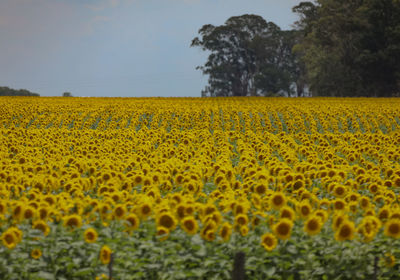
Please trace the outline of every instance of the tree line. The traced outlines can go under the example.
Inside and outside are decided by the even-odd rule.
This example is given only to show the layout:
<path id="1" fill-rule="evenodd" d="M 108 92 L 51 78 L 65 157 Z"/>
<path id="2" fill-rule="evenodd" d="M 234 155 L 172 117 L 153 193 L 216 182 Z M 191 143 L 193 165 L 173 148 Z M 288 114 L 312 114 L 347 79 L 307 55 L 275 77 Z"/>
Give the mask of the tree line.
<path id="1" fill-rule="evenodd" d="M 8 87 L 0 87 L 0 96 L 41 96 L 37 93 L 34 93 L 29 91 L 25 89 L 20 89 L 18 90 L 12 89 Z"/>
<path id="2" fill-rule="evenodd" d="M 291 30 L 281 30 L 275 23 L 264 20 L 261 16 L 248 14 L 231 17 L 221 26 L 206 24 L 199 31 L 199 36 L 193 39 L 191 46 L 210 52 L 206 64 L 196 67 L 209 77 L 208 84 L 202 92 L 202 96 L 272 96 L 276 95 L 291 96 L 336 96 L 340 97 L 355 96 L 381 97 L 398 96 L 400 92 L 400 0 L 317 0 L 313 2 L 301 2 L 291 10 L 300 17 Z"/>

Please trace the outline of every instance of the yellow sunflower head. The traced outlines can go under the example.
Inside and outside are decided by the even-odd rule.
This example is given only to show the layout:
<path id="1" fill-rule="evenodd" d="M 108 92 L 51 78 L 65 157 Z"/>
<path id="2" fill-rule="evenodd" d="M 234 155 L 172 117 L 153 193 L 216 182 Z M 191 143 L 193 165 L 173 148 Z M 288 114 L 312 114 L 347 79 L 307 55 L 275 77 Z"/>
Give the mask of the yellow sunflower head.
<path id="1" fill-rule="evenodd" d="M 13 231 L 12 231 L 8 229 L 2 233 L 1 238 L 3 245 L 9 249 L 13 249 L 17 244 L 18 243 L 18 239 Z"/>
<path id="2" fill-rule="evenodd" d="M 105 245 L 101 248 L 100 253 L 100 255 L 99 256 L 100 260 L 104 265 L 109 263 L 111 260 L 112 251 L 111 250 L 107 245 Z"/>
<path id="3" fill-rule="evenodd" d="M 33 259 L 39 259 L 41 257 L 42 253 L 43 252 L 39 249 L 38 248 L 31 250 L 31 254 L 30 254 Z"/>
<path id="4" fill-rule="evenodd" d="M 136 230 L 139 226 L 140 225 L 140 221 L 136 214 L 134 214 L 132 213 L 126 217 L 126 222 L 125 224 L 127 229 L 130 231 Z"/>
<path id="5" fill-rule="evenodd" d="M 286 205 L 286 200 L 287 202 L 286 196 L 281 192 L 274 192 L 270 198 L 270 205 L 271 205 L 273 209 L 279 210 L 281 208 Z"/>
<path id="6" fill-rule="evenodd" d="M 156 234 L 159 241 L 166 241 L 164 240 L 168 239 L 169 235 L 170 232 L 168 228 L 161 226 L 157 226 L 157 230 Z"/>
<path id="7" fill-rule="evenodd" d="M 167 212 L 162 212 L 157 215 L 157 217 L 156 222 L 157 220 L 157 225 L 168 229 L 170 231 L 174 230 L 176 227 L 177 223 L 176 219 L 171 213 Z"/>
<path id="8" fill-rule="evenodd" d="M 344 220 L 340 225 L 336 231 L 335 234 L 335 240 L 340 241 L 350 240 L 354 239 L 355 227 L 354 223 L 348 220 Z"/>
<path id="9" fill-rule="evenodd" d="M 399 237 L 400 239 L 400 220 L 398 219 L 389 219 L 386 223 L 385 225 L 384 234 L 387 236 L 398 239 Z"/>
<path id="10" fill-rule="evenodd" d="M 63 219 L 64 221 L 63 226 L 72 230 L 76 228 L 80 228 L 82 225 L 82 220 L 81 216 L 77 215 L 78 214 L 73 214 L 68 216 Z"/>
<path id="11" fill-rule="evenodd" d="M 188 217 L 183 218 L 181 222 L 181 226 L 186 233 L 190 235 L 192 235 L 196 233 L 198 229 L 198 224 L 195 218 L 191 216 L 186 216 Z"/>
<path id="12" fill-rule="evenodd" d="M 230 238 L 232 231 L 232 227 L 228 222 L 224 222 L 226 223 L 223 223 L 220 229 L 219 234 L 224 241 L 227 242 Z"/>
<path id="13" fill-rule="evenodd" d="M 282 240 L 286 240 L 290 238 L 293 225 L 293 221 L 289 220 L 290 219 L 282 218 L 284 219 L 280 219 L 275 225 L 274 223 L 273 230 L 274 232 L 277 237 Z"/>
<path id="14" fill-rule="evenodd" d="M 42 220 L 38 220 L 33 223 L 32 228 L 35 229 L 42 231 L 42 234 L 43 232 L 44 236 L 47 236 L 50 232 L 50 227 Z"/>
<path id="15" fill-rule="evenodd" d="M 261 244 L 267 251 L 271 251 L 276 248 L 276 247 L 278 243 L 277 238 L 271 233 L 265 233 L 261 238 Z"/>
<path id="16" fill-rule="evenodd" d="M 97 231 L 93 228 L 89 228 L 85 230 L 84 235 L 85 242 L 89 243 L 93 243 L 97 241 L 98 235 Z"/>
<path id="17" fill-rule="evenodd" d="M 307 234 L 312 236 L 317 234 L 321 231 L 322 225 L 321 219 L 319 216 L 313 215 L 309 217 L 304 224 L 304 232 L 308 233 Z"/>

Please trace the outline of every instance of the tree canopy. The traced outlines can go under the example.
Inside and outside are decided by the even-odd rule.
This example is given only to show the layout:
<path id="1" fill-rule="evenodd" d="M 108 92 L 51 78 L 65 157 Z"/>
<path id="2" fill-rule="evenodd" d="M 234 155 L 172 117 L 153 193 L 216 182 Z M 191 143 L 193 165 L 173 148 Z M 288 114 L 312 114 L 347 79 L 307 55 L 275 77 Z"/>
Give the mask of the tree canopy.
<path id="1" fill-rule="evenodd" d="M 330 96 L 392 96 L 398 93 L 400 89 L 400 1 L 394 0 L 320 0 L 313 2 L 303 2 L 293 8 L 293 12 L 300 14 L 300 20 L 295 24 L 303 37 L 295 48 L 306 67 L 307 79 L 313 95 Z"/>
<path id="2" fill-rule="evenodd" d="M 227 20 L 224 25 L 216 26 L 209 24 L 203 26 L 199 31 L 200 37 L 193 38 L 191 46 L 196 46 L 210 52 L 207 62 L 202 66 L 196 67 L 209 75 L 209 84 L 202 93 L 203 96 L 247 96 L 268 95 L 280 93 L 290 94 L 292 90 L 291 86 L 296 73 L 296 67 L 291 49 L 293 45 L 296 31 L 282 31 L 274 22 L 267 22 L 261 16 L 245 14 L 245 15 L 232 17 Z"/>
<path id="3" fill-rule="evenodd" d="M 207 24 L 199 30 L 199 37 L 194 38 L 191 45 L 210 53 L 205 64 L 196 68 L 209 76 L 208 84 L 201 94 L 205 96 L 245 96 L 270 95 L 303 96 L 307 92 L 315 96 L 393 96 L 400 94 L 400 0 L 317 0 L 313 2 L 303 2 L 292 8 L 293 12 L 299 15 L 299 20 L 295 22 L 293 30 L 282 30 L 272 22 L 268 22 L 259 16 L 246 14 L 229 18 L 221 27 Z"/>
<path id="4" fill-rule="evenodd" d="M 0 87 L 0 96 L 40 96 L 39 94 L 31 92 L 25 89 L 20 89 L 18 90 L 12 89 L 8 87 Z"/>

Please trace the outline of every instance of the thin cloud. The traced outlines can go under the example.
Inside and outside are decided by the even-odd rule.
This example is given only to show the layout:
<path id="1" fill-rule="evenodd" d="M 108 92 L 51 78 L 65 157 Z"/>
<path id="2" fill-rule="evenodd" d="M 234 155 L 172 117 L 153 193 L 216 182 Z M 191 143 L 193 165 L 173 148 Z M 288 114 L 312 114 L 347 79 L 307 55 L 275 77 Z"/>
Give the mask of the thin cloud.
<path id="1" fill-rule="evenodd" d="M 90 20 L 90 21 L 86 23 L 84 28 L 81 34 L 84 35 L 88 35 L 94 32 L 96 27 L 100 24 L 103 23 L 105 23 L 111 21 L 111 17 L 98 15 L 94 17 Z"/>
<path id="2" fill-rule="evenodd" d="M 133 2 L 136 0 L 103 0 L 101 1 L 95 1 L 97 2 L 88 1 L 86 1 L 91 3 L 85 3 L 84 6 L 91 10 L 95 12 L 100 12 L 110 8 L 115 8 L 121 5 L 121 4 Z"/>

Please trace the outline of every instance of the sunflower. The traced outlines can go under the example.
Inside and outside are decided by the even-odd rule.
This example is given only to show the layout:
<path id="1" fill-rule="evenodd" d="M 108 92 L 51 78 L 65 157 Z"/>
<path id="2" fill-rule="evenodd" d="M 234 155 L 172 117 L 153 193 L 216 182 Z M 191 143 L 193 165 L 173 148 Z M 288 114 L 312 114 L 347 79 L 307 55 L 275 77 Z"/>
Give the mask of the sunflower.
<path id="1" fill-rule="evenodd" d="M 12 226 L 14 227 L 10 227 L 9 229 L 11 233 L 12 232 L 16 238 L 17 243 L 21 242 L 22 240 L 23 233 L 19 228 Z"/>
<path id="2" fill-rule="evenodd" d="M 308 218 L 304 225 L 304 232 L 312 236 L 318 234 L 321 230 L 322 226 L 321 219 L 319 216 L 313 215 L 312 216 Z"/>
<path id="3" fill-rule="evenodd" d="M 149 216 L 150 216 L 152 212 L 152 208 L 150 202 L 146 201 L 142 203 L 139 208 L 139 215 L 142 220 L 144 220 Z"/>
<path id="4" fill-rule="evenodd" d="M 80 228 L 82 225 L 82 220 L 81 216 L 74 214 L 69 216 L 68 216 L 64 218 L 64 224 L 63 222 L 64 227 L 67 227 L 71 229 L 78 228 Z"/>
<path id="5" fill-rule="evenodd" d="M 123 219 L 126 213 L 126 207 L 123 205 L 118 205 L 114 208 L 113 213 L 113 217 L 114 217 L 118 220 L 119 220 Z"/>
<path id="6" fill-rule="evenodd" d="M 200 233 L 201 237 L 204 239 L 208 241 L 210 241 L 214 240 L 215 236 L 215 232 L 217 227 L 217 225 L 214 220 L 208 220 L 204 225 Z M 214 233 L 214 237 L 213 234 L 208 235 L 208 232 L 212 232 Z M 212 237 L 214 238 L 209 238 Z"/>
<path id="7" fill-rule="evenodd" d="M 140 185 L 143 181 L 143 176 L 139 174 L 137 174 L 134 178 L 134 184 L 136 185 Z"/>
<path id="8" fill-rule="evenodd" d="M 271 251 L 276 248 L 278 241 L 277 243 L 277 238 L 271 233 L 265 233 L 261 238 L 261 244 L 267 251 Z"/>
<path id="9" fill-rule="evenodd" d="M 7 205 L 5 201 L 0 200 L 0 215 L 6 214 L 5 213 L 7 209 Z"/>
<path id="10" fill-rule="evenodd" d="M 278 210 L 281 208 L 286 205 L 286 199 L 285 195 L 281 192 L 275 192 L 270 198 L 270 203 L 273 209 Z"/>
<path id="11" fill-rule="evenodd" d="M 181 226 L 186 233 L 190 235 L 192 235 L 196 233 L 198 229 L 198 225 L 196 220 L 194 217 L 190 216 L 183 218 L 183 220 L 181 222 Z"/>
<path id="12" fill-rule="evenodd" d="M 166 241 L 164 240 L 168 239 L 169 235 L 170 232 L 168 228 L 161 226 L 157 226 L 157 230 L 156 234 L 159 241 Z"/>
<path id="13" fill-rule="evenodd" d="M 232 231 L 232 227 L 228 222 L 224 222 L 226 223 L 222 224 L 221 228 L 219 232 L 219 234 L 221 237 L 225 242 L 229 241 Z"/>
<path id="14" fill-rule="evenodd" d="M 34 259 L 39 259 L 41 256 L 42 255 L 42 251 L 39 249 L 34 249 L 32 250 L 31 251 L 31 257 Z"/>
<path id="15" fill-rule="evenodd" d="M 383 222 L 387 220 L 391 215 L 391 209 L 387 206 L 385 206 L 381 208 L 378 213 L 378 218 Z"/>
<path id="16" fill-rule="evenodd" d="M 266 191 L 267 193 L 267 189 L 268 189 L 266 184 L 262 183 L 261 183 L 256 186 L 254 188 L 255 193 L 256 193 L 261 196 L 264 195 L 265 195 Z"/>
<path id="17" fill-rule="evenodd" d="M 42 234 L 43 232 L 44 236 L 46 236 L 48 235 L 50 231 L 50 227 L 42 220 L 37 220 L 39 221 L 35 221 L 32 226 L 32 229 L 36 229 L 42 231 Z"/>
<path id="18" fill-rule="evenodd" d="M 34 218 L 34 217 L 36 213 L 36 209 L 30 206 L 28 206 L 24 209 L 23 218 L 27 220 Z"/>
<path id="19" fill-rule="evenodd" d="M 386 267 L 391 268 L 395 265 L 396 261 L 396 260 L 395 256 L 389 253 L 386 253 L 383 259 L 384 264 Z"/>
<path id="20" fill-rule="evenodd" d="M 312 214 L 320 218 L 322 223 L 325 223 L 326 222 L 328 218 L 328 214 L 327 211 L 326 211 L 322 209 L 319 209 L 317 210 Z"/>
<path id="21" fill-rule="evenodd" d="M 212 230 L 208 230 L 203 236 L 203 237 L 206 241 L 210 241 L 210 242 L 214 240 L 216 236 L 215 231 L 215 229 L 210 229 Z"/>
<path id="22" fill-rule="evenodd" d="M 242 203 L 244 202 L 240 203 L 236 203 L 234 207 L 234 213 L 235 215 L 242 214 L 247 214 L 249 207 L 250 206 L 246 203 Z"/>
<path id="23" fill-rule="evenodd" d="M 98 234 L 96 230 L 92 228 L 89 228 L 85 230 L 84 235 L 85 242 L 89 243 L 93 243 L 97 241 L 98 235 Z"/>
<path id="24" fill-rule="evenodd" d="M 372 218 L 372 216 L 368 216 L 364 218 L 357 228 L 357 232 L 363 236 L 363 242 L 367 243 L 373 240 L 375 236 L 379 229 L 380 228 L 376 228 L 371 218 Z"/>
<path id="25" fill-rule="evenodd" d="M 170 231 L 174 230 L 177 224 L 177 222 L 175 218 L 171 213 L 167 212 L 161 212 L 157 217 L 157 225 L 168 229 L 168 231 Z"/>
<path id="26" fill-rule="evenodd" d="M 333 206 L 335 211 L 345 211 L 347 206 L 346 202 L 344 200 L 340 199 L 336 199 L 335 201 L 334 199 Z"/>
<path id="27" fill-rule="evenodd" d="M 395 238 L 400 238 L 400 220 L 398 219 L 389 219 L 386 223 L 385 225 L 384 234 L 387 236 Z"/>
<path id="28" fill-rule="evenodd" d="M 249 229 L 247 225 L 244 225 L 240 227 L 240 232 L 241 236 L 245 237 L 246 236 L 248 235 Z"/>
<path id="29" fill-rule="evenodd" d="M 307 200 L 303 200 L 297 205 L 298 211 L 298 212 L 302 218 L 307 218 L 312 212 L 312 208 L 309 201 Z"/>
<path id="30" fill-rule="evenodd" d="M 285 218 L 284 219 L 280 219 L 273 227 L 274 232 L 277 237 L 282 240 L 286 240 L 290 238 L 291 233 L 293 225 L 293 221 Z"/>
<path id="31" fill-rule="evenodd" d="M 185 217 L 185 204 L 181 204 L 177 205 L 175 210 L 176 214 L 176 215 L 180 221 L 182 219 Z"/>
<path id="32" fill-rule="evenodd" d="M 341 212 L 339 212 L 333 216 L 332 225 L 333 230 L 336 231 L 340 226 L 348 217 L 347 215 Z"/>
<path id="33" fill-rule="evenodd" d="M 354 223 L 348 220 L 346 220 L 342 222 L 339 227 L 335 233 L 334 238 L 335 236 L 335 240 L 339 241 L 350 240 L 354 239 L 355 228 Z"/>
<path id="34" fill-rule="evenodd" d="M 40 209 L 39 207 L 38 213 L 39 217 L 41 220 L 45 220 L 47 219 L 50 212 L 50 208 L 46 207 L 41 207 Z"/>
<path id="35" fill-rule="evenodd" d="M 140 223 L 140 221 L 136 214 L 131 214 L 126 217 L 126 222 L 125 224 L 128 230 L 128 231 L 132 231 L 137 229 L 139 227 Z"/>
<path id="36" fill-rule="evenodd" d="M 101 276 L 96 276 L 95 280 L 108 280 L 109 278 L 107 275 L 103 273 L 104 274 L 99 275 Z"/>
<path id="37" fill-rule="evenodd" d="M 111 209 L 109 205 L 105 203 L 101 203 L 98 208 L 99 214 L 100 212 L 101 219 L 105 220 L 106 219 L 107 219 Z"/>
<path id="38" fill-rule="evenodd" d="M 12 211 L 12 215 L 13 219 L 17 221 L 21 219 L 24 211 L 24 205 L 22 204 L 17 204 Z"/>
<path id="39" fill-rule="evenodd" d="M 334 189 L 333 190 L 333 195 L 336 197 L 340 198 L 344 198 L 347 194 L 347 188 L 345 186 L 341 185 L 335 185 Z"/>
<path id="40" fill-rule="evenodd" d="M 358 204 L 357 202 L 351 201 L 346 205 L 348 205 L 348 209 L 349 209 L 351 213 L 356 214 L 359 209 Z"/>
<path id="41" fill-rule="evenodd" d="M 292 208 L 288 206 L 285 206 L 280 209 L 280 218 L 283 219 L 281 218 L 286 218 L 290 220 L 294 221 L 296 216 L 295 213 L 295 212 Z"/>
<path id="42" fill-rule="evenodd" d="M 112 252 L 110 248 L 106 245 L 105 245 L 101 248 L 99 257 L 101 261 L 104 265 L 109 263 L 111 259 Z"/>
<path id="43" fill-rule="evenodd" d="M 305 182 L 304 181 L 300 179 L 301 180 L 296 180 L 295 183 L 294 181 L 292 186 L 294 190 L 298 190 L 302 188 L 305 184 Z"/>
<path id="44" fill-rule="evenodd" d="M 9 249 L 13 249 L 17 244 L 18 243 L 18 239 L 14 232 L 12 230 L 8 229 L 2 233 L 1 238 L 3 245 Z"/>
<path id="45" fill-rule="evenodd" d="M 359 202 L 358 200 L 360 207 L 364 210 L 369 209 L 370 205 L 370 201 L 368 197 L 364 196 L 362 196 L 359 198 Z"/>
<path id="46" fill-rule="evenodd" d="M 194 206 L 191 202 L 190 204 L 186 204 L 185 207 L 185 216 L 189 216 L 193 215 L 195 211 L 195 207 Z"/>
<path id="47" fill-rule="evenodd" d="M 245 226 L 247 225 L 249 220 L 247 215 L 243 214 L 240 214 L 235 217 L 235 226 L 239 226 L 240 227 Z"/>
<path id="48" fill-rule="evenodd" d="M 217 211 L 217 210 L 216 206 L 210 203 L 204 205 L 202 210 L 204 211 L 202 212 L 204 216 L 210 215 L 212 213 L 216 211 Z"/>

